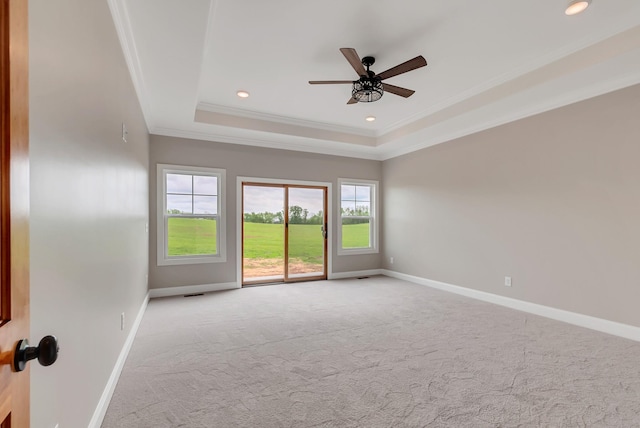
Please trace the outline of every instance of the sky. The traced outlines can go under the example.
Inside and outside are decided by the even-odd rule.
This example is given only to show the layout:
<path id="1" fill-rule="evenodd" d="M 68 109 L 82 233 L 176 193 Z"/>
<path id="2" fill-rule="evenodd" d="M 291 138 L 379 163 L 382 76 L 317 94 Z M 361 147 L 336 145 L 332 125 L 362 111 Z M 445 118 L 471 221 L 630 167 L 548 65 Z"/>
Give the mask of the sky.
<path id="1" fill-rule="evenodd" d="M 167 174 L 167 210 L 178 209 L 183 213 L 198 214 L 217 214 L 217 177 L 213 176 L 209 176 L 174 174 Z"/>
<path id="2" fill-rule="evenodd" d="M 341 185 L 341 208 L 355 210 L 356 206 L 370 209 L 370 195 L 371 189 L 369 186 Z"/>
<path id="3" fill-rule="evenodd" d="M 177 209 L 184 213 L 201 214 L 217 214 L 217 177 L 213 176 L 174 174 L 167 174 L 167 210 Z M 258 186 L 244 186 L 244 213 L 281 212 L 284 208 L 284 188 L 280 187 Z M 289 190 L 289 206 L 296 205 L 308 210 L 311 215 L 323 210 L 323 189 L 296 188 L 292 186 Z M 343 185 L 341 189 L 341 207 L 355 209 L 356 205 L 369 207 L 370 201 L 370 188 L 366 186 Z"/>
<path id="4" fill-rule="evenodd" d="M 280 187 L 252 186 L 244 186 L 244 213 L 249 213 L 253 212 L 257 213 L 266 212 L 276 213 L 284 210 L 284 193 L 285 189 Z M 289 206 L 296 205 L 308 210 L 309 213 L 314 214 L 323 210 L 323 191 L 318 189 L 289 188 Z"/>

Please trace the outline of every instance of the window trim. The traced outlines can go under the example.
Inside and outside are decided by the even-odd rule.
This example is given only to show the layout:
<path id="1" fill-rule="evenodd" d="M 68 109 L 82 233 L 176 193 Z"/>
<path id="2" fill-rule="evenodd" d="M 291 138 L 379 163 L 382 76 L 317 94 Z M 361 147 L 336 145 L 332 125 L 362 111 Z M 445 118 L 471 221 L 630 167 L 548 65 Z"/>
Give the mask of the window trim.
<path id="1" fill-rule="evenodd" d="M 378 202 L 379 196 L 379 182 L 373 180 L 338 178 L 338 185 L 337 193 L 338 197 L 337 212 L 337 255 L 350 255 L 373 254 L 379 253 L 379 248 L 378 244 L 379 240 Z M 342 185 L 367 186 L 371 188 L 370 214 L 369 218 L 371 219 L 370 223 L 371 243 L 369 247 L 355 248 L 342 248 L 342 220 L 343 218 L 341 209 L 342 205 Z"/>
<path id="2" fill-rule="evenodd" d="M 226 169 L 165 164 L 157 164 L 157 178 L 156 182 L 157 192 L 156 208 L 157 212 L 157 266 L 164 266 L 226 262 Z M 168 242 L 166 225 L 168 217 L 176 217 L 166 214 L 166 175 L 172 173 L 194 175 L 208 175 L 218 177 L 217 201 L 218 207 L 216 226 L 216 234 L 217 254 L 213 255 L 183 256 L 167 256 L 167 249 Z M 184 215 L 195 217 L 201 217 L 201 215 Z"/>

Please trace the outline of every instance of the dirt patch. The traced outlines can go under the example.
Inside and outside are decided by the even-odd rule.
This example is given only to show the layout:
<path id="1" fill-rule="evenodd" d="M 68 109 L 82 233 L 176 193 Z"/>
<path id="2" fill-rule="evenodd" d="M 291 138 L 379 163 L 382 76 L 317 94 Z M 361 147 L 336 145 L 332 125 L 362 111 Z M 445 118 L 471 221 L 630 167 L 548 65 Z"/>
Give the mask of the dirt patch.
<path id="1" fill-rule="evenodd" d="M 282 259 L 252 259 L 244 258 L 243 261 L 244 275 L 245 279 L 250 278 L 270 276 L 284 276 L 284 264 Z M 298 274 L 318 272 L 322 272 L 322 265 L 310 263 L 294 259 L 289 261 L 289 274 Z"/>

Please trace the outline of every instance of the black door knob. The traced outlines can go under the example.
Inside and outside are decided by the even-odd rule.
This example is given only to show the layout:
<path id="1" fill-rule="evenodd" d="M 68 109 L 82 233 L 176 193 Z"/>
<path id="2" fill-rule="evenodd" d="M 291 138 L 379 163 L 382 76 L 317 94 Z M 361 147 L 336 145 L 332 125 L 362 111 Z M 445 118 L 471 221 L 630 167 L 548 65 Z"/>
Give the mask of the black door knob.
<path id="1" fill-rule="evenodd" d="M 27 362 L 37 358 L 40 364 L 44 366 L 48 366 L 54 363 L 57 359 L 59 349 L 56 337 L 50 335 L 42 338 L 37 347 L 30 347 L 27 339 L 22 339 L 17 343 L 14 358 L 14 371 L 19 372 L 24 370 Z"/>

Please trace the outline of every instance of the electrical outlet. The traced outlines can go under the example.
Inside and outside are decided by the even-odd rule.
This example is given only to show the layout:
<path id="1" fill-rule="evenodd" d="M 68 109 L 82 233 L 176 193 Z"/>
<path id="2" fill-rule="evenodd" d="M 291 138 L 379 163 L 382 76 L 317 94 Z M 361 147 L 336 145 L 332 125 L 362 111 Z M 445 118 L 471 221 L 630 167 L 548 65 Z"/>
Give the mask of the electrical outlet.
<path id="1" fill-rule="evenodd" d="M 149 224 L 147 223 L 145 223 L 145 232 L 148 233 L 149 231 Z"/>
<path id="2" fill-rule="evenodd" d="M 145 274 L 145 282 L 148 287 L 149 280 L 148 282 L 148 274 Z"/>
<path id="3" fill-rule="evenodd" d="M 123 311 L 121 314 L 121 330 L 124 330 L 125 328 L 125 314 Z"/>
<path id="4" fill-rule="evenodd" d="M 511 287 L 512 285 L 512 278 L 509 276 L 505 276 L 504 285 L 508 287 Z"/>
<path id="5" fill-rule="evenodd" d="M 122 141 L 125 143 L 127 143 L 127 139 L 128 133 L 125 123 L 123 121 L 122 126 Z"/>
<path id="6" fill-rule="evenodd" d="M 394 264 L 394 257 L 390 257 L 390 264 Z"/>

